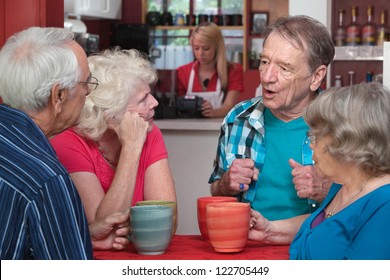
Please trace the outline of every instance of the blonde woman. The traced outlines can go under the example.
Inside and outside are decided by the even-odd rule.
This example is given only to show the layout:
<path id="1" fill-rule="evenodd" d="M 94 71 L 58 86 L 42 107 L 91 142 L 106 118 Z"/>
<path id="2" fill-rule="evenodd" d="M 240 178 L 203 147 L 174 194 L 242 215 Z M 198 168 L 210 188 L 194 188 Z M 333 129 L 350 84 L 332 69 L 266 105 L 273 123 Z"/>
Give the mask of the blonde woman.
<path id="1" fill-rule="evenodd" d="M 243 69 L 240 64 L 229 62 L 226 57 L 226 51 L 223 36 L 218 26 L 213 23 L 207 22 L 197 26 L 191 35 L 190 42 L 196 60 L 188 64 L 181 66 L 177 70 L 177 88 L 178 96 L 201 96 L 204 100 L 202 106 L 202 116 L 212 118 L 224 117 L 237 102 L 240 92 L 244 92 L 243 75 Z"/>
<path id="2" fill-rule="evenodd" d="M 104 218 L 111 213 L 128 209 L 138 201 L 145 200 L 163 200 L 176 201 L 174 184 L 168 162 L 168 155 L 161 131 L 153 123 L 154 109 L 158 103 L 151 94 L 151 87 L 157 80 L 157 73 L 148 60 L 139 52 L 135 50 L 123 50 L 115 49 L 91 56 L 88 59 L 90 69 L 96 79 L 88 86 L 98 85 L 88 96 L 77 127 L 61 134 L 50 140 L 59 158 L 70 174 L 85 206 L 88 222 Z"/>

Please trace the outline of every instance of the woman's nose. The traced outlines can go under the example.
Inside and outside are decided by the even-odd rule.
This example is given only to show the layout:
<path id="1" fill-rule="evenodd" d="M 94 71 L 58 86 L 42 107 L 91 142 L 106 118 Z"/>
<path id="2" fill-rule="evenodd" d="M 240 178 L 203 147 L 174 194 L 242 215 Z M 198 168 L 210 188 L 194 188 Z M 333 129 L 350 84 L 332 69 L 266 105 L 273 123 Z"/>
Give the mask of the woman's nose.
<path id="1" fill-rule="evenodd" d="M 156 108 L 158 106 L 158 102 L 153 95 L 150 95 L 151 100 L 150 103 L 150 108 Z"/>

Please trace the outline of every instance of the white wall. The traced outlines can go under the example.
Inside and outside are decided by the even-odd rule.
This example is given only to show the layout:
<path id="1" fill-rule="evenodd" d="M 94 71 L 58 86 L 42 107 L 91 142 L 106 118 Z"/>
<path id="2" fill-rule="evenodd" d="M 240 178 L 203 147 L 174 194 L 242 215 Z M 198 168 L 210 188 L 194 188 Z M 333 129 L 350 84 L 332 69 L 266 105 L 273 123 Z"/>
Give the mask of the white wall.
<path id="1" fill-rule="evenodd" d="M 331 0 L 289 0 L 289 15 L 307 15 L 312 17 L 316 19 L 322 23 L 330 29 L 330 24 Z"/>
<path id="2" fill-rule="evenodd" d="M 326 26 L 331 34 L 331 0 L 289 0 L 289 15 L 306 15 L 316 19 Z M 330 79 L 331 75 L 327 75 L 327 85 L 330 85 Z"/>
<path id="3" fill-rule="evenodd" d="M 218 142 L 220 127 L 223 119 L 204 118 L 202 119 L 170 119 L 156 120 L 155 123 L 162 131 L 169 156 L 169 163 L 175 183 L 178 211 L 178 226 L 176 234 L 183 235 L 196 235 L 200 234 L 197 220 L 197 197 L 210 196 L 210 187 L 208 180 L 213 170 L 213 163 L 215 158 Z"/>
<path id="4" fill-rule="evenodd" d="M 208 180 L 213 170 L 213 163 L 215 156 L 219 134 L 219 130 L 212 131 L 168 130 L 162 130 L 169 155 L 169 164 L 174 178 L 177 198 L 178 214 L 178 225 L 176 234 L 192 235 L 196 235 L 200 234 L 197 219 L 197 197 L 210 196 L 210 187 Z"/>
<path id="5" fill-rule="evenodd" d="M 384 42 L 384 53 L 383 72 L 383 83 L 389 90 L 390 88 L 390 42 Z"/>

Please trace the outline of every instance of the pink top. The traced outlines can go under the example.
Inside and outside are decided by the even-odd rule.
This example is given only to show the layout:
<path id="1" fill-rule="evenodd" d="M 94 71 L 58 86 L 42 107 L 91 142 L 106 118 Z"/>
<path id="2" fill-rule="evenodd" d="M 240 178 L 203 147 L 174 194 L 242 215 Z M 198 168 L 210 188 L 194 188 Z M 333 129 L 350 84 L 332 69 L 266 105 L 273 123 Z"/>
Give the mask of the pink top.
<path id="1" fill-rule="evenodd" d="M 177 70 L 177 96 L 185 96 L 188 89 L 188 85 L 192 68 L 194 66 L 195 73 L 195 77 L 193 87 L 193 92 L 203 92 L 202 86 L 199 80 L 198 69 L 200 62 L 196 61 L 180 66 Z M 230 66 L 228 70 L 228 82 L 227 91 L 236 90 L 241 93 L 244 91 L 243 74 L 243 68 L 239 63 L 234 63 L 234 67 Z M 217 86 L 218 75 L 215 73 L 208 84 L 207 91 L 215 91 Z"/>
<path id="2" fill-rule="evenodd" d="M 110 167 L 110 166 L 101 155 L 95 142 L 81 137 L 72 130 L 74 129 L 69 129 L 54 137 L 50 141 L 58 156 L 60 161 L 70 173 L 79 172 L 90 172 L 96 174 L 100 182 L 105 193 L 107 192 L 111 184 L 115 174 L 115 170 Z M 146 169 L 155 162 L 168 157 L 168 155 L 162 134 L 159 128 L 154 124 L 152 131 L 148 133 L 141 155 L 137 174 L 136 183 L 132 204 L 133 206 L 138 201 L 144 200 L 144 181 Z"/>

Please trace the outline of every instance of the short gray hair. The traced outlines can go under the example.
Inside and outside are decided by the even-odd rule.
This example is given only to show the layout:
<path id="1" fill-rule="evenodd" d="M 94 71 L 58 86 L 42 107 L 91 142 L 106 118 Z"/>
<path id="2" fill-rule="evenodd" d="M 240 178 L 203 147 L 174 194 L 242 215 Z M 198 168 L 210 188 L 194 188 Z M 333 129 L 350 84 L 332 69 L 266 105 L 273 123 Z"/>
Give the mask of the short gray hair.
<path id="1" fill-rule="evenodd" d="M 146 55 L 134 49 L 128 50 L 121 50 L 119 47 L 111 50 L 106 50 L 98 54 L 92 55 L 88 57 L 89 65 L 93 76 L 97 78 L 99 82 L 99 86 L 88 95 L 79 120 L 79 123 L 75 129 L 78 134 L 82 135 L 94 140 L 98 140 L 108 128 L 105 118 L 113 119 L 119 122 L 126 110 L 127 105 L 131 97 L 138 91 L 140 86 L 145 84 L 151 86 L 157 82 L 157 72 L 153 67 Z"/>
<path id="2" fill-rule="evenodd" d="M 335 88 L 331 88 L 323 92 L 309 104 L 304 115 L 305 120 L 317 137 L 327 135 L 333 138 L 327 148 L 330 155 L 336 159 L 346 163 L 355 163 L 372 176 L 390 173 L 390 92 L 382 84 L 376 83 L 361 83 L 349 87 Z"/>
<path id="3" fill-rule="evenodd" d="M 306 50 L 307 57 L 309 66 L 312 72 L 322 65 L 328 66 L 334 58 L 335 52 L 334 44 L 331 35 L 324 25 L 318 21 L 308 16 L 302 15 L 295 16 L 283 17 L 277 19 L 276 21 L 267 27 L 264 36 L 264 44 L 271 33 L 275 32 L 277 33 L 287 40 L 298 49 Z"/>
<path id="4" fill-rule="evenodd" d="M 26 112 L 39 112 L 46 108 L 51 92 L 52 87 L 58 83 L 62 89 L 75 87 L 79 79 L 80 74 L 80 70 L 76 56 L 70 46 L 70 42 L 73 41 L 74 36 L 71 31 L 61 28 L 51 28 L 31 27 L 10 37 L 0 52 L 0 94 L 4 102 L 10 106 Z"/>

